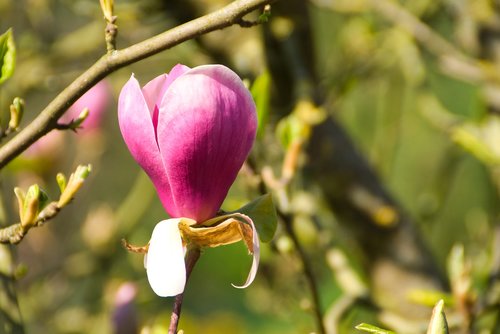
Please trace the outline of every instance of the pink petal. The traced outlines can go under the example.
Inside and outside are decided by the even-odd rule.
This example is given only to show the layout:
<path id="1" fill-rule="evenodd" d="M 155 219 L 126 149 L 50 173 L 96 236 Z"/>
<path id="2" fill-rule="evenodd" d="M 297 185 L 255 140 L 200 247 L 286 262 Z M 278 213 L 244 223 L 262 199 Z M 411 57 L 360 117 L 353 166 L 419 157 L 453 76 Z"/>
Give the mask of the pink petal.
<path id="1" fill-rule="evenodd" d="M 142 92 L 146 101 L 149 111 L 152 117 L 155 106 L 159 105 L 163 96 L 165 89 L 165 84 L 167 80 L 167 74 L 163 74 L 158 76 L 150 81 L 142 88 Z"/>
<path id="2" fill-rule="evenodd" d="M 235 73 L 223 65 L 208 65 L 194 68 L 181 75 L 170 85 L 161 103 L 157 130 L 159 147 L 170 185 L 178 216 L 187 217 L 201 222 L 214 216 L 219 209 L 242 164 L 247 157 L 254 140 L 257 125 L 255 105 L 249 92 Z"/>
<path id="3" fill-rule="evenodd" d="M 168 74 L 163 74 L 155 78 L 149 82 L 144 86 L 142 90 L 149 109 L 151 113 L 154 111 L 154 105 L 159 106 L 164 95 L 166 91 L 170 85 L 175 79 L 189 70 L 190 68 L 186 66 L 181 64 L 176 64 L 171 70 Z"/>
<path id="4" fill-rule="evenodd" d="M 152 118 L 154 127 L 156 130 L 158 118 L 158 109 L 161 102 L 164 96 L 166 91 L 170 85 L 176 78 L 184 73 L 190 69 L 189 67 L 179 64 L 178 64 L 172 68 L 169 74 L 163 74 L 155 78 L 149 82 L 143 87 L 142 91 Z"/>
<path id="5" fill-rule="evenodd" d="M 175 212 L 170 193 L 170 189 L 156 140 L 152 119 L 146 102 L 137 80 L 132 75 L 121 91 L 118 102 L 118 117 L 119 125 L 122 135 L 127 146 L 133 157 L 149 176 L 156 188 L 160 198 L 164 206 Z"/>

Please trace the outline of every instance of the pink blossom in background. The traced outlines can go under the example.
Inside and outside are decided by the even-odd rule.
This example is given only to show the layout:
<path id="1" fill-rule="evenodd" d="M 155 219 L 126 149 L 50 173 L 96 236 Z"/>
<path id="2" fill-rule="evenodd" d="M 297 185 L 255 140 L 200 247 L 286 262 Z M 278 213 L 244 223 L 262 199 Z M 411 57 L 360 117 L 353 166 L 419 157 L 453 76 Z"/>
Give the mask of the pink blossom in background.
<path id="1" fill-rule="evenodd" d="M 94 86 L 78 99 L 58 121 L 62 123 L 67 123 L 77 118 L 84 109 L 85 108 L 89 108 L 89 114 L 83 123 L 81 129 L 78 129 L 78 133 L 85 134 L 96 130 L 101 127 L 104 115 L 111 99 L 112 93 L 110 85 L 106 80 L 102 80 Z"/>
<path id="2" fill-rule="evenodd" d="M 106 80 L 102 80 L 94 86 L 75 102 L 59 120 L 59 123 L 68 123 L 77 118 L 85 107 L 89 108 L 89 114 L 83 123 L 81 128 L 76 131 L 86 137 L 87 140 L 92 138 L 86 134 L 96 133 L 100 129 L 106 109 L 108 108 L 112 95 L 111 86 Z M 66 131 L 53 130 L 42 137 L 28 148 L 22 155 L 20 160 L 25 168 L 30 169 L 41 169 L 48 168 L 64 155 L 64 148 L 66 139 L 64 137 Z M 92 148 L 87 151 L 99 151 L 99 142 L 93 140 Z"/>
<path id="3" fill-rule="evenodd" d="M 121 284 L 115 296 L 112 317 L 113 333 L 118 334 L 137 334 L 139 331 L 137 310 L 135 304 L 135 300 L 137 293 L 137 288 L 133 283 L 128 282 Z"/>
<path id="4" fill-rule="evenodd" d="M 133 75 L 123 88 L 119 98 L 118 110 L 119 124 L 124 139 L 133 157 L 146 172 L 154 184 L 165 209 L 173 217 L 186 217 L 202 222 L 213 217 L 219 209 L 246 158 L 254 142 L 257 125 L 255 106 L 250 93 L 241 80 L 233 71 L 223 65 L 208 65 L 191 68 L 177 64 L 170 73 L 158 76 L 141 89 L 138 82 Z"/>
<path id="5" fill-rule="evenodd" d="M 42 137 L 37 141 L 30 146 L 23 154 L 24 158 L 32 159 L 49 158 L 55 155 L 56 152 L 60 151 L 64 144 L 64 139 L 63 135 L 61 131 L 53 130 Z"/>

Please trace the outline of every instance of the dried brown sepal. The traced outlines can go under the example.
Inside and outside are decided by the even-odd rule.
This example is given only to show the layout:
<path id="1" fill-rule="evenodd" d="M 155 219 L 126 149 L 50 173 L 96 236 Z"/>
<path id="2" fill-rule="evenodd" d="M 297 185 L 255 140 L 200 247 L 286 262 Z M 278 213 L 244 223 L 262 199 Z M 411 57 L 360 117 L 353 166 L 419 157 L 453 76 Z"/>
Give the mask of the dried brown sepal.
<path id="1" fill-rule="evenodd" d="M 244 240 L 250 252 L 253 253 L 253 246 L 252 242 L 253 232 L 251 227 L 247 224 L 243 223 L 238 220 L 233 218 L 229 218 L 214 226 L 204 227 L 206 226 L 194 227 L 187 222 L 183 220 L 180 221 L 178 226 L 184 241 L 195 245 L 202 248 L 211 247 L 211 248 L 234 243 Z"/>
<path id="2" fill-rule="evenodd" d="M 130 252 L 137 253 L 145 254 L 148 252 L 149 244 L 149 242 L 147 245 L 143 246 L 136 246 L 132 245 L 129 243 L 124 239 L 122 239 L 121 242 L 122 242 L 122 246 L 128 251 Z"/>
<path id="3" fill-rule="evenodd" d="M 250 253 L 253 254 L 254 251 L 253 246 L 253 231 L 250 225 L 243 223 L 240 222 L 239 227 L 242 233 L 243 239 Z"/>

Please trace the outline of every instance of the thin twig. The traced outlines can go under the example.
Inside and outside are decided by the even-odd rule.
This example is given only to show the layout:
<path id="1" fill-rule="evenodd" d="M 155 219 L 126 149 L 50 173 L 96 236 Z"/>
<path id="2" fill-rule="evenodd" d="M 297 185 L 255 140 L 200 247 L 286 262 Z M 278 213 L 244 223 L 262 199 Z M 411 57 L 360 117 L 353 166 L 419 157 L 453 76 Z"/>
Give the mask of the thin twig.
<path id="1" fill-rule="evenodd" d="M 163 33 L 119 51 L 115 51 L 102 57 L 93 65 L 75 80 L 55 98 L 47 106 L 29 125 L 0 149 L 0 168 L 2 168 L 37 140 L 57 126 L 57 121 L 74 102 L 93 86 L 109 74 L 119 69 L 173 47 L 183 42 L 213 31 L 228 27 L 235 24 L 240 24 L 241 19 L 247 14 L 276 0 L 236 0 L 221 9 L 171 29 Z"/>
<path id="2" fill-rule="evenodd" d="M 47 221 L 53 218 L 67 205 L 71 202 L 78 191 L 82 186 L 84 181 L 88 176 L 91 171 L 91 165 L 84 166 L 80 164 L 71 175 L 67 182 L 65 176 L 59 173 L 57 177 L 61 192 L 58 200 L 49 203 L 36 215 L 26 217 L 25 210 L 20 210 L 20 218 L 21 222 L 9 226 L 4 228 L 0 228 L 0 244 L 16 244 L 21 241 L 31 228 L 41 226 Z M 34 204 L 39 205 L 39 197 L 31 200 L 27 199 L 22 195 L 23 198 L 18 197 L 20 208 L 24 208 L 25 204 L 29 206 Z M 19 196 L 17 191 L 15 195 Z"/>
<path id="3" fill-rule="evenodd" d="M 0 333 L 19 334 L 25 334 L 23 320 L 19 306 L 16 289 L 16 275 L 15 271 L 13 250 L 10 245 L 0 245 L 0 328 Z M 4 196 L 0 193 L 0 227 L 3 227 L 5 223 L 8 219 L 5 210 Z"/>
<path id="4" fill-rule="evenodd" d="M 480 61 L 469 56 L 436 32 L 430 27 L 403 7 L 395 2 L 386 0 L 370 0 L 372 8 L 387 20 L 402 28 L 412 35 L 416 40 L 439 59 L 442 70 L 452 76 L 457 76 L 462 79 L 478 83 L 499 83 L 500 77 L 496 71 L 491 71 L 484 60 Z"/>
<path id="5" fill-rule="evenodd" d="M 175 300 L 171 317 L 169 329 L 169 334 L 176 334 L 180 317 L 183 300 L 184 292 L 175 297 Z M 186 257 L 186 285 L 193 269 L 200 256 L 200 249 L 196 247 L 188 250 Z"/>
<path id="6" fill-rule="evenodd" d="M 0 244 L 17 244 L 21 241 L 31 228 L 36 227 L 42 226 L 44 223 L 53 218 L 59 213 L 61 209 L 58 205 L 57 200 L 47 205 L 45 209 L 40 213 L 37 220 L 33 225 L 28 226 L 24 226 L 20 223 L 17 223 L 4 228 L 0 228 Z"/>
<path id="7" fill-rule="evenodd" d="M 105 38 L 107 50 L 108 54 L 109 54 L 113 53 L 116 49 L 116 39 L 118 31 L 118 27 L 115 23 L 117 18 L 116 16 L 113 16 L 111 21 L 108 21 L 105 30 Z"/>
<path id="8" fill-rule="evenodd" d="M 292 217 L 276 206 L 276 212 L 283 222 L 284 227 L 287 234 L 291 239 L 298 254 L 301 262 L 306 280 L 308 284 L 313 303 L 313 312 L 316 320 L 318 333 L 321 334 L 325 334 L 326 332 L 323 320 L 323 315 L 319 295 L 319 291 L 309 259 L 294 230 L 292 224 Z M 264 181 L 265 177 L 261 177 L 257 185 L 257 189 L 262 194 L 268 193 L 269 184 Z M 245 168 L 246 172 L 256 176 L 256 170 L 255 161 L 251 159 L 248 159 Z M 281 186 L 287 185 L 279 182 L 276 185 Z M 291 176 L 287 181 L 287 182 L 291 182 Z"/>
<path id="9" fill-rule="evenodd" d="M 292 220 L 290 215 L 286 214 L 279 210 L 277 210 L 279 217 L 283 220 L 286 233 L 291 239 L 302 263 L 304 275 L 309 286 L 310 293 L 312 297 L 313 301 L 313 312 L 315 316 L 317 325 L 318 333 L 325 334 L 326 332 L 323 320 L 323 316 L 321 308 L 321 304 L 318 287 L 316 283 L 315 277 L 308 257 L 304 249 L 300 243 L 294 230 L 292 224 Z"/>

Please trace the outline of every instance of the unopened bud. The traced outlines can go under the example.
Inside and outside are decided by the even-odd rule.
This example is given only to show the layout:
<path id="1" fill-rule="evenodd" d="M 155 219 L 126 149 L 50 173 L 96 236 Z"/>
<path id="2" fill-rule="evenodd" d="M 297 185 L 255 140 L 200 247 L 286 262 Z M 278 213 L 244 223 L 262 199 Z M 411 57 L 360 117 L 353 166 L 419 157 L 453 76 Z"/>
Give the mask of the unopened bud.
<path id="1" fill-rule="evenodd" d="M 39 187 L 36 185 L 32 185 L 28 190 L 25 198 L 23 210 L 23 215 L 19 218 L 21 218 L 21 224 L 25 227 L 33 225 L 36 219 L 38 213 L 39 201 L 38 196 L 39 198 Z"/>
<path id="2" fill-rule="evenodd" d="M 113 11 L 114 1 L 112 0 L 100 0 L 101 9 L 106 20 L 107 21 L 111 23 L 113 23 L 115 19 L 115 18 L 113 15 Z"/>
<path id="3" fill-rule="evenodd" d="M 268 22 L 269 19 L 271 15 L 271 6 L 272 5 L 268 4 L 267 5 L 266 4 L 262 13 L 259 17 L 259 23 L 263 23 Z"/>
<path id="4" fill-rule="evenodd" d="M 59 208 L 63 207 L 69 203 L 76 193 L 81 187 L 85 179 L 87 178 L 91 171 L 91 166 L 90 164 L 86 166 L 79 165 L 74 173 L 71 174 L 66 186 L 59 199 L 58 204 Z"/>
<path id="5" fill-rule="evenodd" d="M 84 181 L 88 176 L 92 170 L 92 166 L 90 164 L 85 166 L 81 165 L 78 166 L 74 174 L 75 176 L 75 180 L 79 180 Z"/>
<path id="6" fill-rule="evenodd" d="M 80 127 L 87 118 L 88 117 L 90 112 L 88 108 L 84 108 L 77 118 L 76 119 L 72 121 L 71 125 L 72 129 L 76 129 Z"/>
<path id="7" fill-rule="evenodd" d="M 444 307 L 444 303 L 441 299 L 436 305 L 433 310 L 431 320 L 428 327 L 427 334 L 449 334 L 448 326 L 445 314 L 443 309 Z"/>
<path id="8" fill-rule="evenodd" d="M 65 175 L 61 173 L 58 173 L 56 177 L 56 180 L 58 184 L 61 194 L 63 193 L 66 188 L 67 184 L 67 181 Z"/>
<path id="9" fill-rule="evenodd" d="M 8 126 L 9 128 L 13 130 L 17 130 L 19 126 L 23 116 L 24 110 L 24 100 L 18 97 L 16 97 L 10 107 L 10 120 Z"/>
<path id="10" fill-rule="evenodd" d="M 22 209 L 20 212 L 20 217 L 21 223 L 23 227 L 30 227 L 36 223 L 39 213 L 47 203 L 48 199 L 47 195 L 43 192 L 37 184 L 30 186 L 24 198 Z M 17 195 L 19 191 L 15 190 Z"/>
<path id="11" fill-rule="evenodd" d="M 25 193 L 21 188 L 17 187 L 13 189 L 18 201 L 19 214 L 20 220 L 23 215 L 23 211 L 26 194 Z"/>

